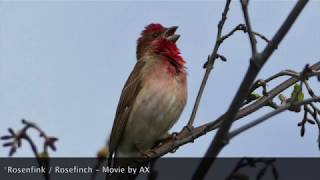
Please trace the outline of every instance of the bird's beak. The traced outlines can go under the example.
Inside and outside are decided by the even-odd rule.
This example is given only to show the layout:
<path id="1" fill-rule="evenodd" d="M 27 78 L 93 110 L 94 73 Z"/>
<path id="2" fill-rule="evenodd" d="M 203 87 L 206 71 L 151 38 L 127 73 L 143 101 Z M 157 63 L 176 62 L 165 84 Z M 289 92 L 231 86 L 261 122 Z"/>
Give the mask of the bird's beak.
<path id="1" fill-rule="evenodd" d="M 178 26 L 174 26 L 167 28 L 165 32 L 165 36 L 170 36 L 174 34 L 178 28 Z"/>
<path id="2" fill-rule="evenodd" d="M 167 28 L 164 34 L 164 37 L 168 40 L 174 43 L 179 39 L 180 35 L 176 34 L 175 33 L 178 28 L 178 26 L 174 26 Z"/>
<path id="3" fill-rule="evenodd" d="M 168 37 L 167 36 L 167 40 L 168 40 L 174 43 L 180 38 L 180 35 L 176 34 L 172 35 Z"/>

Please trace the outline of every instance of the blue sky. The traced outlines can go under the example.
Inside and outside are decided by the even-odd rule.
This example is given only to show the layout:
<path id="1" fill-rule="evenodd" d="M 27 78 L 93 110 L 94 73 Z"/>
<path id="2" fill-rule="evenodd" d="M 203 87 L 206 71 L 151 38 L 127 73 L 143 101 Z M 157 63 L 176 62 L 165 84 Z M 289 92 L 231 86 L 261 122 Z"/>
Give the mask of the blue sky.
<path id="1" fill-rule="evenodd" d="M 52 156 L 93 156 L 99 148 L 103 146 L 111 130 L 115 111 L 122 87 L 135 63 L 136 41 L 144 27 L 151 22 L 159 22 L 166 26 L 179 25 L 178 33 L 182 35 L 177 44 L 187 62 L 189 99 L 186 107 L 178 123 L 173 127 L 172 131 L 178 131 L 185 125 L 191 113 L 192 107 L 204 72 L 202 66 L 214 45 L 218 23 L 224 6 L 224 1 L 119 1 L 52 1 L 48 2 L 34 1 L 0 1 L 0 135 L 5 134 L 8 127 L 21 128 L 21 119 L 25 118 L 39 124 L 48 134 L 59 137 L 57 152 L 51 153 Z M 286 112 L 237 137 L 221 152 L 220 156 L 320 156 L 316 141 L 318 133 L 316 127 L 309 127 L 304 138 L 300 138 L 297 124 L 304 115 Z M 239 32 L 222 45 L 220 53 L 226 56 L 229 61 L 217 63 L 209 79 L 195 123 L 199 125 L 215 119 L 227 109 L 241 81 L 249 62 L 250 48 L 247 35 Z M 265 78 L 283 69 L 292 69 L 300 72 L 305 64 L 319 62 L 320 22 L 320 1 L 311 1 L 284 40 L 259 75 L 259 78 Z M 250 13 L 254 30 L 271 38 L 283 21 L 293 6 L 295 1 L 253 1 L 250 5 Z M 174 154 L 167 156 L 202 156 L 215 133 L 210 133 L 192 143 L 182 147 Z M 231 6 L 224 32 L 227 32 L 240 23 L 244 23 L 239 1 L 234 1 Z M 33 156 L 28 145 L 24 144 L 15 156 Z M 233 126 L 237 126 L 271 110 L 265 107 L 260 113 L 256 113 Z M 6 156 L 9 150 L 0 147 L 0 157 Z M 320 85 L 313 82 L 314 91 L 319 94 Z M 266 43 L 259 41 L 259 50 L 263 48 Z M 39 138 L 33 134 L 35 139 Z"/>

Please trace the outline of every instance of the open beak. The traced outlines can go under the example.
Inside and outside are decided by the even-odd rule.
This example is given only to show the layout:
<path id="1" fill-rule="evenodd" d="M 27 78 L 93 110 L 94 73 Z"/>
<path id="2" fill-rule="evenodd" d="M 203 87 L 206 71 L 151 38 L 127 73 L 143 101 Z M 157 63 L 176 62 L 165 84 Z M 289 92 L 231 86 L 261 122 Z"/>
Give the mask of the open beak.
<path id="1" fill-rule="evenodd" d="M 167 28 L 164 34 L 164 37 L 168 40 L 174 43 L 179 39 L 180 35 L 176 34 L 175 33 L 178 28 L 178 26 L 174 26 Z"/>

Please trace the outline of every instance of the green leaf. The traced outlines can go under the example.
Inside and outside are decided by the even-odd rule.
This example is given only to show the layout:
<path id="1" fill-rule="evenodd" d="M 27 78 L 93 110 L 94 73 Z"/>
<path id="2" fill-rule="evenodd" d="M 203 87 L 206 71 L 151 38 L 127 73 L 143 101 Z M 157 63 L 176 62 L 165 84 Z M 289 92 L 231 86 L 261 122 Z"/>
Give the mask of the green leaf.
<path id="1" fill-rule="evenodd" d="M 274 108 L 277 108 L 277 104 L 274 102 L 272 101 L 268 103 L 267 106 Z"/>
<path id="2" fill-rule="evenodd" d="M 261 95 L 255 92 L 251 93 L 251 95 L 257 99 L 261 97 Z"/>
<path id="3" fill-rule="evenodd" d="M 281 94 L 280 93 L 278 97 L 281 102 L 282 103 L 286 101 L 287 99 L 287 97 L 285 95 Z"/>
<path id="4" fill-rule="evenodd" d="M 298 84 L 295 84 L 294 87 L 294 89 L 292 93 L 291 92 L 291 96 L 292 102 L 296 102 L 303 101 L 304 99 L 304 93 L 302 91 L 302 86 Z"/>
<path id="5" fill-rule="evenodd" d="M 254 92 L 250 94 L 247 99 L 247 102 L 251 102 L 255 100 L 261 98 L 259 97 L 263 97 L 259 94 Z"/>

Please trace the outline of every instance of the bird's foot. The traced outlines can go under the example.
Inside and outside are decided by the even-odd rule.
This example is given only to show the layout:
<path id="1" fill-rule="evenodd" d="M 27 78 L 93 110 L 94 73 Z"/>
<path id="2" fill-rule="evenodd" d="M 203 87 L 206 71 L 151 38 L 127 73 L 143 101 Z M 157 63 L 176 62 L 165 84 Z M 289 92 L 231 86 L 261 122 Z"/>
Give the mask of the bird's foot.
<path id="1" fill-rule="evenodd" d="M 167 133 L 158 140 L 156 144 L 159 145 L 167 141 L 174 140 L 178 139 L 177 138 L 178 133 L 176 132 L 171 133 L 173 134 Z"/>

